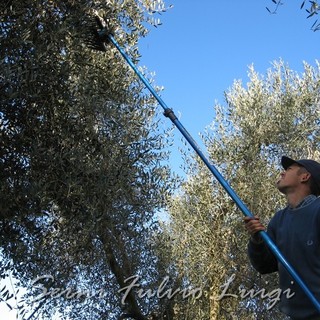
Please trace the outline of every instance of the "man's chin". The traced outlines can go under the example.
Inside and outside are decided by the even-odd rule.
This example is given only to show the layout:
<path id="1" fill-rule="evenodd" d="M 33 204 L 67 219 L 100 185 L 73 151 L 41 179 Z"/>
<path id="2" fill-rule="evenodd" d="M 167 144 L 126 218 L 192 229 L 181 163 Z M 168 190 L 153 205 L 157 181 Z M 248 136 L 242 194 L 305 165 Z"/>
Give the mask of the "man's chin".
<path id="1" fill-rule="evenodd" d="M 281 180 L 280 180 L 276 182 L 276 187 L 279 191 L 280 192 L 284 194 L 286 193 L 286 187 L 282 186 L 281 184 Z"/>

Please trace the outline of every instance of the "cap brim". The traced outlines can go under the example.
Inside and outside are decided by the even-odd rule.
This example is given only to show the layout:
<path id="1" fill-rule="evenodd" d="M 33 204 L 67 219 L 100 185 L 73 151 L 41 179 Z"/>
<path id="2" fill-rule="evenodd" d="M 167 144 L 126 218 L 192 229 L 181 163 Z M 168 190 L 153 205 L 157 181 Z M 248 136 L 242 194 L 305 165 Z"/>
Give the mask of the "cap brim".
<path id="1" fill-rule="evenodd" d="M 298 164 L 296 163 L 298 162 L 288 157 L 284 156 L 281 159 L 281 164 L 285 170 L 290 166 L 294 164 Z"/>

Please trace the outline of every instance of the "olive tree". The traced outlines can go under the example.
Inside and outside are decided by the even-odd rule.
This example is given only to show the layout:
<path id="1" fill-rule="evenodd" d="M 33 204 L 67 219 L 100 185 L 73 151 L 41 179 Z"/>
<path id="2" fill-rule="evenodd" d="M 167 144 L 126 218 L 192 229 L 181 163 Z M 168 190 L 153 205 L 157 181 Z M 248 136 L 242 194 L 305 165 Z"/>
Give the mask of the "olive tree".
<path id="1" fill-rule="evenodd" d="M 32 318 L 39 315 L 50 319 L 57 311 L 64 317 L 79 319 L 115 319 L 121 318 L 146 319 L 152 315 L 161 318 L 170 313 L 170 309 L 160 305 L 159 299 L 137 294 L 132 290 L 124 291 L 134 276 L 147 288 L 156 288 L 165 268 L 160 266 L 154 248 L 154 235 L 160 232 L 155 215 L 163 206 L 174 182 L 165 161 L 167 157 L 164 146 L 169 138 L 168 133 L 161 129 L 154 103 L 112 46 L 104 53 L 93 51 L 87 47 L 88 27 L 92 28 L 91 17 L 96 13 L 112 18 L 117 39 L 136 63 L 139 58 L 137 43 L 139 38 L 148 34 L 147 23 L 158 24 L 157 14 L 166 11 L 163 1 L 138 1 L 134 0 L 86 1 L 13 0 L 0 3 L 1 70 L 0 83 L 0 180 L 0 239 L 2 262 L 0 271 L 2 279 L 10 271 L 27 289 L 28 307 L 18 309 L 19 316 Z M 10 296 L 1 285 L 2 300 L 10 300 Z"/>
<path id="2" fill-rule="evenodd" d="M 280 160 L 282 155 L 300 158 L 313 158 L 319 161 L 320 133 L 320 66 L 317 62 L 314 67 L 306 63 L 302 74 L 293 71 L 282 60 L 274 63 L 265 76 L 255 72 L 253 65 L 249 70 L 249 82 L 245 85 L 238 79 L 225 95 L 225 105 L 216 104 L 213 122 L 202 135 L 212 162 L 247 206 L 252 213 L 259 216 L 266 225 L 273 213 L 284 205 L 284 199 L 276 189 L 274 183 L 280 171 Z M 195 156 L 188 156 L 185 164 L 188 178 L 182 185 L 179 193 L 172 198 L 170 210 L 170 221 L 167 228 L 176 265 L 192 286 L 201 287 L 203 291 L 202 297 L 194 302 L 193 308 L 184 312 L 181 307 L 181 319 L 257 319 L 280 319 L 276 306 L 277 298 L 277 275 L 262 276 L 255 272 L 248 261 L 246 250 L 248 235 L 244 230 L 242 214 L 219 184 L 211 175 L 201 161 Z"/>

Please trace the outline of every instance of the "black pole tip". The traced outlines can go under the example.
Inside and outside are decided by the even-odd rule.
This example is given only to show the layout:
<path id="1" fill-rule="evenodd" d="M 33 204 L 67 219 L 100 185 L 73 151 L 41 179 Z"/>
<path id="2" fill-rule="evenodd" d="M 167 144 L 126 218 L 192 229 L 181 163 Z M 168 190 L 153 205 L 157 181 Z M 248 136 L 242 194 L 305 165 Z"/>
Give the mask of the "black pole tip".
<path id="1" fill-rule="evenodd" d="M 112 25 L 111 19 L 106 18 L 106 16 L 102 17 L 97 14 L 96 14 L 93 19 L 91 17 L 91 23 L 88 23 L 87 30 L 85 41 L 88 47 L 95 50 L 102 51 L 106 51 L 106 44 L 110 43 L 109 35 L 113 35 L 114 29 Z"/>

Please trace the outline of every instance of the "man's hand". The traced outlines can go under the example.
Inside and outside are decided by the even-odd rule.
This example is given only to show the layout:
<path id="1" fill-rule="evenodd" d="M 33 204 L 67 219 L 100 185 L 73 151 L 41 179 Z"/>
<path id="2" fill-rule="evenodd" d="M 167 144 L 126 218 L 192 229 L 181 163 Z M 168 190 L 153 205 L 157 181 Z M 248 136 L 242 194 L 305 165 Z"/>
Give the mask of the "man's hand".
<path id="1" fill-rule="evenodd" d="M 260 231 L 266 230 L 265 229 L 265 228 L 261 223 L 259 217 L 255 216 L 256 217 L 245 217 L 244 219 L 245 227 L 248 232 L 251 236 L 251 240 L 256 243 L 258 243 L 262 242 L 262 240 L 258 233 Z"/>

